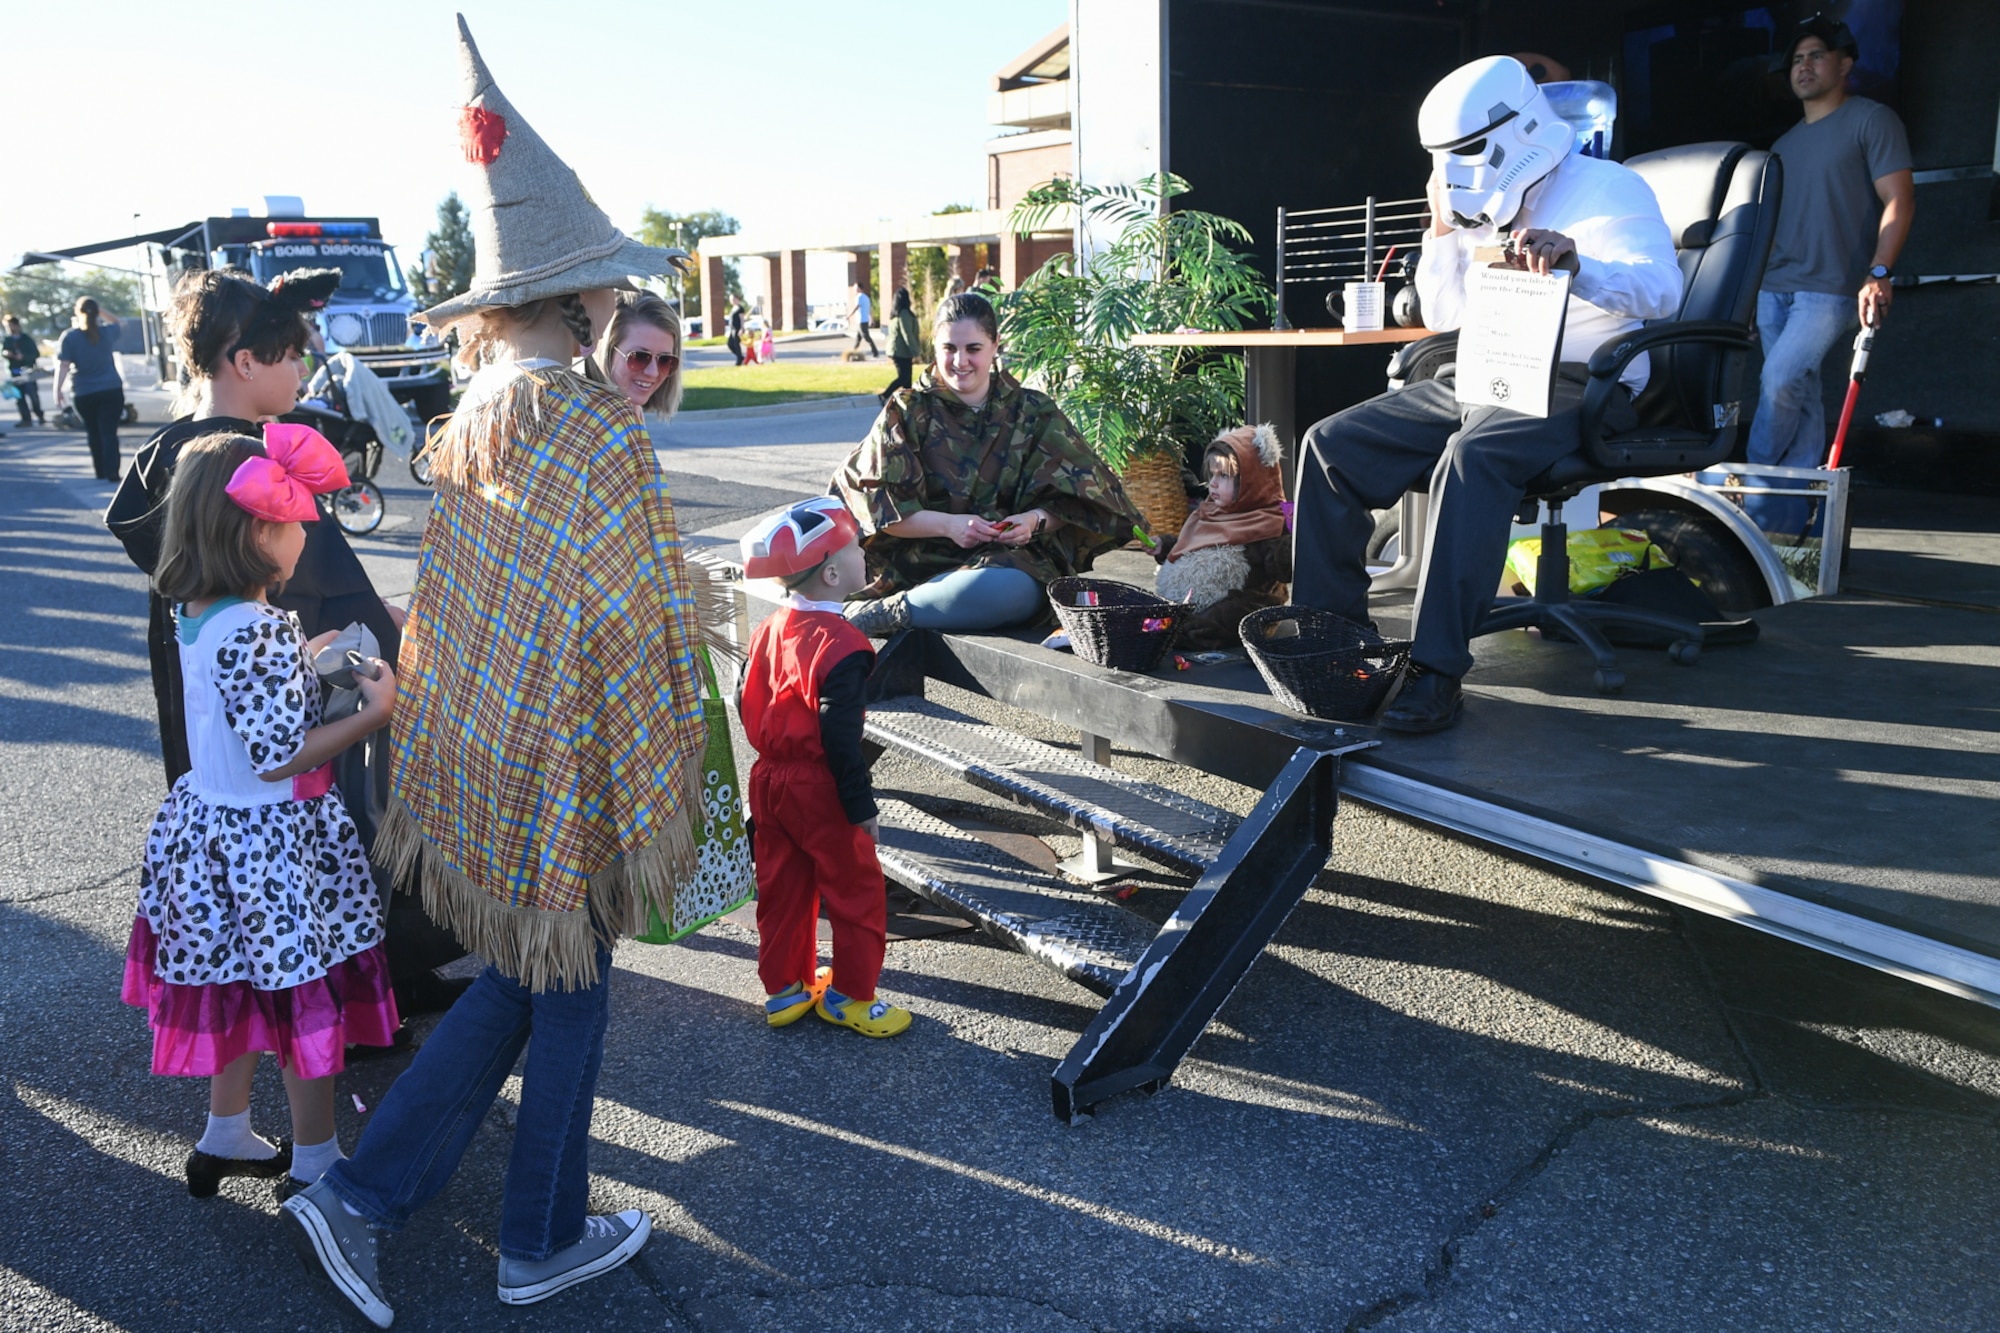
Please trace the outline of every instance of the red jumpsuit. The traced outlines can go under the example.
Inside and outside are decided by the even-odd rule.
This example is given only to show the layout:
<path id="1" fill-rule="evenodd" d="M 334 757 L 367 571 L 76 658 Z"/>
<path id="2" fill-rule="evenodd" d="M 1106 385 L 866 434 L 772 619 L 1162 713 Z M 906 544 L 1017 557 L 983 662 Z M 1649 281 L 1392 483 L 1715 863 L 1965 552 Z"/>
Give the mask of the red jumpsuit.
<path id="1" fill-rule="evenodd" d="M 873 999 L 884 956 L 886 932 L 885 885 L 872 839 L 844 806 L 822 737 L 821 690 L 831 672 L 859 652 L 872 664 L 873 648 L 866 636 L 837 613 L 784 608 L 763 621 L 752 638 L 739 709 L 748 741 L 759 755 L 752 767 L 749 798 L 754 822 L 753 848 L 758 888 L 759 972 L 767 993 L 775 994 L 795 982 L 811 987 L 817 964 L 817 920 L 823 900 L 832 926 L 834 989 L 854 1000 Z"/>

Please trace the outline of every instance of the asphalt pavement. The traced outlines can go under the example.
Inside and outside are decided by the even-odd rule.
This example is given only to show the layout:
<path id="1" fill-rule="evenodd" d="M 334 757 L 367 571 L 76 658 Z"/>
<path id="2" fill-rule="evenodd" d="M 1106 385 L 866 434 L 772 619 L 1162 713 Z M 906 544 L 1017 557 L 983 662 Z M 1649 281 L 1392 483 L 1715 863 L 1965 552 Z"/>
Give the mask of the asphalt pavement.
<path id="1" fill-rule="evenodd" d="M 1991 1328 L 2000 1290 L 1992 1216 L 2000 1143 L 2000 1023 L 1990 1011 L 1764 937 L 1486 850 L 1349 803 L 1337 820 L 1335 860 L 1163 1093 L 1114 1101 L 1077 1128 L 1049 1116 L 1048 1075 L 1096 1008 L 1093 995 L 964 930 L 892 942 L 882 992 L 919 1016 L 909 1034 L 879 1044 L 809 1021 L 775 1033 L 762 1024 L 752 933 L 726 920 L 677 947 L 622 946 L 591 1150 L 593 1207 L 650 1209 L 659 1231 L 628 1267 L 530 1308 L 494 1299 L 495 1244 L 512 1109 L 503 1097 L 452 1183 L 385 1251 L 384 1276 L 399 1328 L 740 1330 L 1739 1329 Z M 141 838 L 162 788 L 144 643 L 144 584 L 96 520 L 109 490 L 90 481 L 80 434 L 28 429 L 0 441 L 0 562 L 13 605 L 0 622 L 0 1025 L 0 1329 L 319 1329 L 363 1326 L 294 1260 L 268 1188 L 232 1180 L 213 1201 L 187 1198 L 180 1165 L 203 1120 L 205 1085 L 150 1076 L 144 1020 L 116 1000 Z M 676 421 L 659 442 L 691 538 L 725 541 L 768 505 L 815 491 L 868 414 L 847 408 L 759 419 Z M 383 471 L 394 526 L 360 544 L 385 594 L 407 593 L 426 494 L 390 461 Z M 977 793 L 885 758 L 879 789 L 943 813 L 976 813 Z M 407 1057 L 361 1063 L 341 1079 L 341 1135 L 350 1147 Z M 1257 793 L 1121 751 L 1118 766 L 1240 811 Z M 981 817 L 1050 861 L 1076 845 L 1054 826 L 980 807 Z M 282 1092 L 267 1062 L 254 1099 L 260 1129 L 284 1133 Z M 1073 742 L 1039 718 L 1006 714 L 1023 731 Z M 939 688 L 934 698 L 992 716 L 996 706 Z M 1168 890 L 1148 884 L 1133 905 L 1161 913 Z"/>

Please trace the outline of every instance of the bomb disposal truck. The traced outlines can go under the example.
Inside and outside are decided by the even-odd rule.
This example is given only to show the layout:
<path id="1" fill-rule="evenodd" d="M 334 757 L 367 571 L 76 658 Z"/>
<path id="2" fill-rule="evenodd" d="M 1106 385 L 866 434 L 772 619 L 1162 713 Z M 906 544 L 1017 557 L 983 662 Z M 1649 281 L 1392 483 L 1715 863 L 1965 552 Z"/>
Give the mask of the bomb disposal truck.
<path id="1" fill-rule="evenodd" d="M 420 306 L 405 282 L 394 247 L 385 240 L 376 217 L 307 217 L 297 196 L 266 196 L 263 216 L 251 216 L 248 209 L 148 233 L 24 255 L 22 266 L 76 259 L 106 251 L 144 247 L 155 282 L 149 283 L 149 304 L 168 302 L 174 281 L 185 271 L 219 267 L 238 267 L 263 284 L 292 269 L 339 269 L 343 280 L 318 319 L 328 352 L 349 351 L 383 380 L 398 400 L 411 404 L 425 420 L 449 412 L 452 383 L 447 350 L 430 332 L 410 323 Z M 156 306 L 147 312 L 153 328 L 163 311 Z M 162 362 L 163 379 L 174 370 Z"/>
<path id="2" fill-rule="evenodd" d="M 407 286 L 393 246 L 385 240 L 375 218 L 215 217 L 201 223 L 201 251 L 212 265 L 240 268 L 264 284 L 288 271 L 303 269 L 339 269 L 342 282 L 318 317 L 328 352 L 348 351 L 380 377 L 399 400 L 412 404 L 424 419 L 449 412 L 451 380 L 446 349 L 427 331 L 410 323 L 419 306 Z"/>

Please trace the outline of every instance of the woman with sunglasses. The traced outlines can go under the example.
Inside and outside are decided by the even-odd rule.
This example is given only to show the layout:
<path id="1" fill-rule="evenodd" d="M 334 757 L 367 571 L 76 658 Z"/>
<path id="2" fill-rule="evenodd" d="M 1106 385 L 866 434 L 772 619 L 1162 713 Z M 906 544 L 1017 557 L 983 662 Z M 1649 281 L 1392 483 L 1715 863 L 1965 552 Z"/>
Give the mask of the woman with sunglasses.
<path id="1" fill-rule="evenodd" d="M 612 384 L 643 414 L 650 428 L 665 425 L 678 408 L 682 395 L 679 318 L 673 307 L 655 294 L 623 293 L 606 333 L 604 370 Z"/>

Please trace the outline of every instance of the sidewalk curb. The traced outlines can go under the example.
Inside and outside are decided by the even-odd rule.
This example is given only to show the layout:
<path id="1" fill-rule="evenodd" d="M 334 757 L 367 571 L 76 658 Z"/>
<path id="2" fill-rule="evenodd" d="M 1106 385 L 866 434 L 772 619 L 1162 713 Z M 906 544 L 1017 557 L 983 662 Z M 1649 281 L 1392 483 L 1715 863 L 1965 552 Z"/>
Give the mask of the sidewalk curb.
<path id="1" fill-rule="evenodd" d="M 809 412 L 859 408 L 875 400 L 872 394 L 857 395 L 801 400 L 764 406 L 684 411 L 676 413 L 674 420 L 692 419 L 705 421 L 785 415 Z"/>

